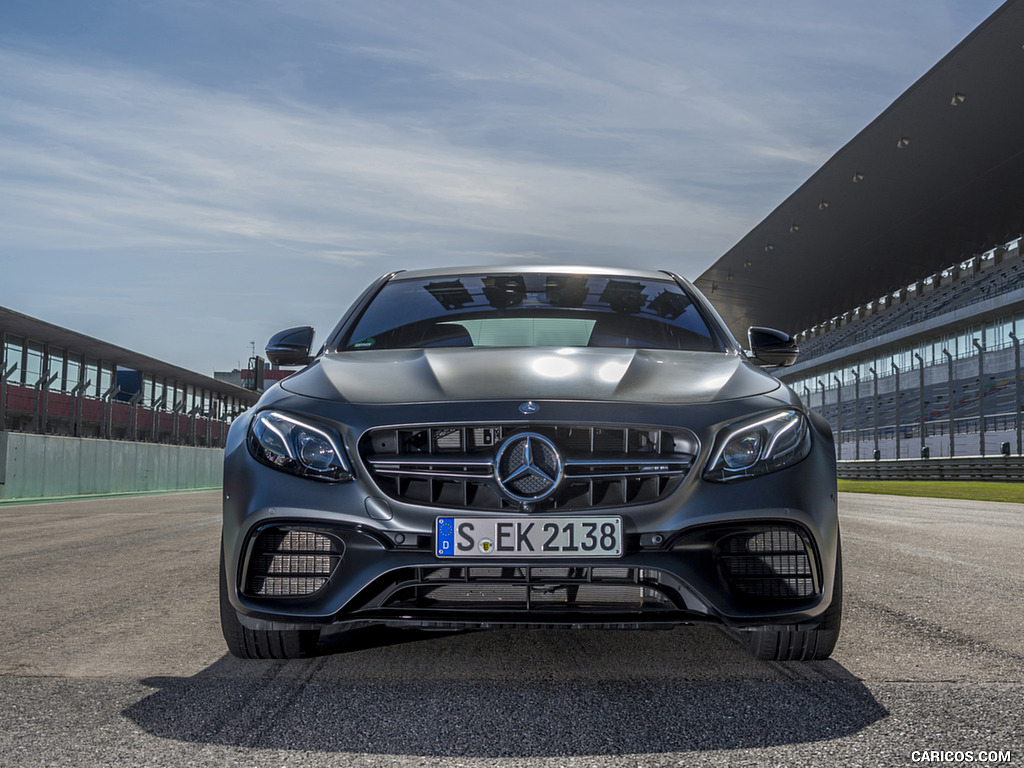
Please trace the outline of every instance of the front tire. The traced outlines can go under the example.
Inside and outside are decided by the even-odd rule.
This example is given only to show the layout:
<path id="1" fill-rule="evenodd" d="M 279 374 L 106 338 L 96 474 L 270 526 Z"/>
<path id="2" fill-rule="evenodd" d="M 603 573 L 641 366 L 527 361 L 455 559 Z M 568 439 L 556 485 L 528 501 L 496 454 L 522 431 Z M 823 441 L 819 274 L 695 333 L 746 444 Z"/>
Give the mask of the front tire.
<path id="1" fill-rule="evenodd" d="M 222 543 L 220 557 L 220 568 L 219 589 L 221 625 L 224 638 L 231 654 L 239 658 L 248 659 L 290 659 L 305 658 L 312 655 L 319 640 L 320 630 L 255 630 L 247 628 L 239 621 L 237 613 L 228 598 L 228 589 L 224 554 Z"/>
<path id="2" fill-rule="evenodd" d="M 832 594 L 832 602 L 823 615 L 818 628 L 811 630 L 757 630 L 743 633 L 746 647 L 759 660 L 794 661 L 823 660 L 828 659 L 833 651 L 839 637 L 841 625 L 843 596 L 842 553 L 840 542 L 837 546 L 836 568 Z"/>

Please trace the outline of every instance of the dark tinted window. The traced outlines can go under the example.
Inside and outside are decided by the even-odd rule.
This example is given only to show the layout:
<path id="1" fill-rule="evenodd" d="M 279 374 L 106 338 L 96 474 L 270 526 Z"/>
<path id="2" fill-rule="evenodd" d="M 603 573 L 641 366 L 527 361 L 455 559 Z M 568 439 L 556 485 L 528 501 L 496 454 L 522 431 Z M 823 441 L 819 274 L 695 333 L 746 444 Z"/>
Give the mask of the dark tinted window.
<path id="1" fill-rule="evenodd" d="M 453 346 L 575 346 L 710 350 L 721 349 L 693 300 L 674 281 L 564 274 L 497 274 L 485 276 L 454 277 L 431 280 L 393 280 L 382 289 L 343 340 L 341 350 L 381 349 Z"/>

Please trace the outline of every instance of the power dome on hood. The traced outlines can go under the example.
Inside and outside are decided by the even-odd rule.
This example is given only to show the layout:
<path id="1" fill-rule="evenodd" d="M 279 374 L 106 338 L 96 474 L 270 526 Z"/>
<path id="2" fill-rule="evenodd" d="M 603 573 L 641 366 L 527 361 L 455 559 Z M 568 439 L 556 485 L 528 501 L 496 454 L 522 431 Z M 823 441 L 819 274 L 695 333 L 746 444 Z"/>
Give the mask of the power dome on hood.
<path id="1" fill-rule="evenodd" d="M 774 377 L 751 366 L 735 353 L 583 348 L 458 348 L 438 349 L 365 350 L 324 355 L 307 368 L 280 383 L 285 391 L 313 398 L 372 404 L 517 399 L 578 400 L 693 404 L 755 396 L 772 392 L 781 385 Z"/>

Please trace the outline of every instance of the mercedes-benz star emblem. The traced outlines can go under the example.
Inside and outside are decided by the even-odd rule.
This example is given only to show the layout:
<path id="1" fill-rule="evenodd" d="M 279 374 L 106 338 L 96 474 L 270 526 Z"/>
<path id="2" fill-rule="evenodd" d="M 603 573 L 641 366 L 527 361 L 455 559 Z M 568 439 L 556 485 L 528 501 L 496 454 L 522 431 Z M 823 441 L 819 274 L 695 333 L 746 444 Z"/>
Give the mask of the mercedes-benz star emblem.
<path id="1" fill-rule="evenodd" d="M 525 415 L 530 415 L 539 412 L 539 405 L 532 401 L 528 401 L 523 403 L 518 406 L 518 410 Z"/>
<path id="2" fill-rule="evenodd" d="M 555 445 L 547 438 L 535 433 L 519 433 L 506 440 L 498 451 L 496 463 L 496 480 L 500 488 L 512 499 L 523 502 L 534 502 L 545 498 L 553 493 L 562 477 L 563 469 L 562 460 Z"/>

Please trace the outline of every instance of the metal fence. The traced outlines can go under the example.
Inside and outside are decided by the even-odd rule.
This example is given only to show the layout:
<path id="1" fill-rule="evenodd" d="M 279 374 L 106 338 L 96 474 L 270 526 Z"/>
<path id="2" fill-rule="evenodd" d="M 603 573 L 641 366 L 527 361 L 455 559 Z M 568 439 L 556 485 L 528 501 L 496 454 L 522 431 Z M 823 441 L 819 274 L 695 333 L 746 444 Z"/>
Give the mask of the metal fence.
<path id="1" fill-rule="evenodd" d="M 0 378 L 0 429 L 15 432 L 212 447 L 223 447 L 229 424 L 235 415 L 225 404 L 214 399 L 206 409 L 195 407 L 186 412 L 184 401 L 168 408 L 163 401 L 146 407 L 137 395 L 125 400 L 119 399 L 116 388 L 112 388 L 101 398 L 87 397 L 80 387 L 69 392 L 52 391 L 44 386 L 29 387 L 10 383 L 4 378 Z"/>
<path id="2" fill-rule="evenodd" d="M 976 342 L 977 355 L 956 360 L 949 356 L 944 364 L 929 365 L 918 355 L 913 367 L 907 371 L 893 363 L 887 372 L 870 367 L 868 377 L 857 376 L 852 384 L 842 382 L 834 375 L 831 388 L 824 379 L 818 379 L 816 391 L 805 385 L 801 393 L 806 404 L 824 416 L 833 427 L 838 460 L 899 460 L 965 456 L 1024 455 L 1022 408 L 1024 401 L 1019 342 L 1014 336 L 1014 346 L 993 351 Z"/>

